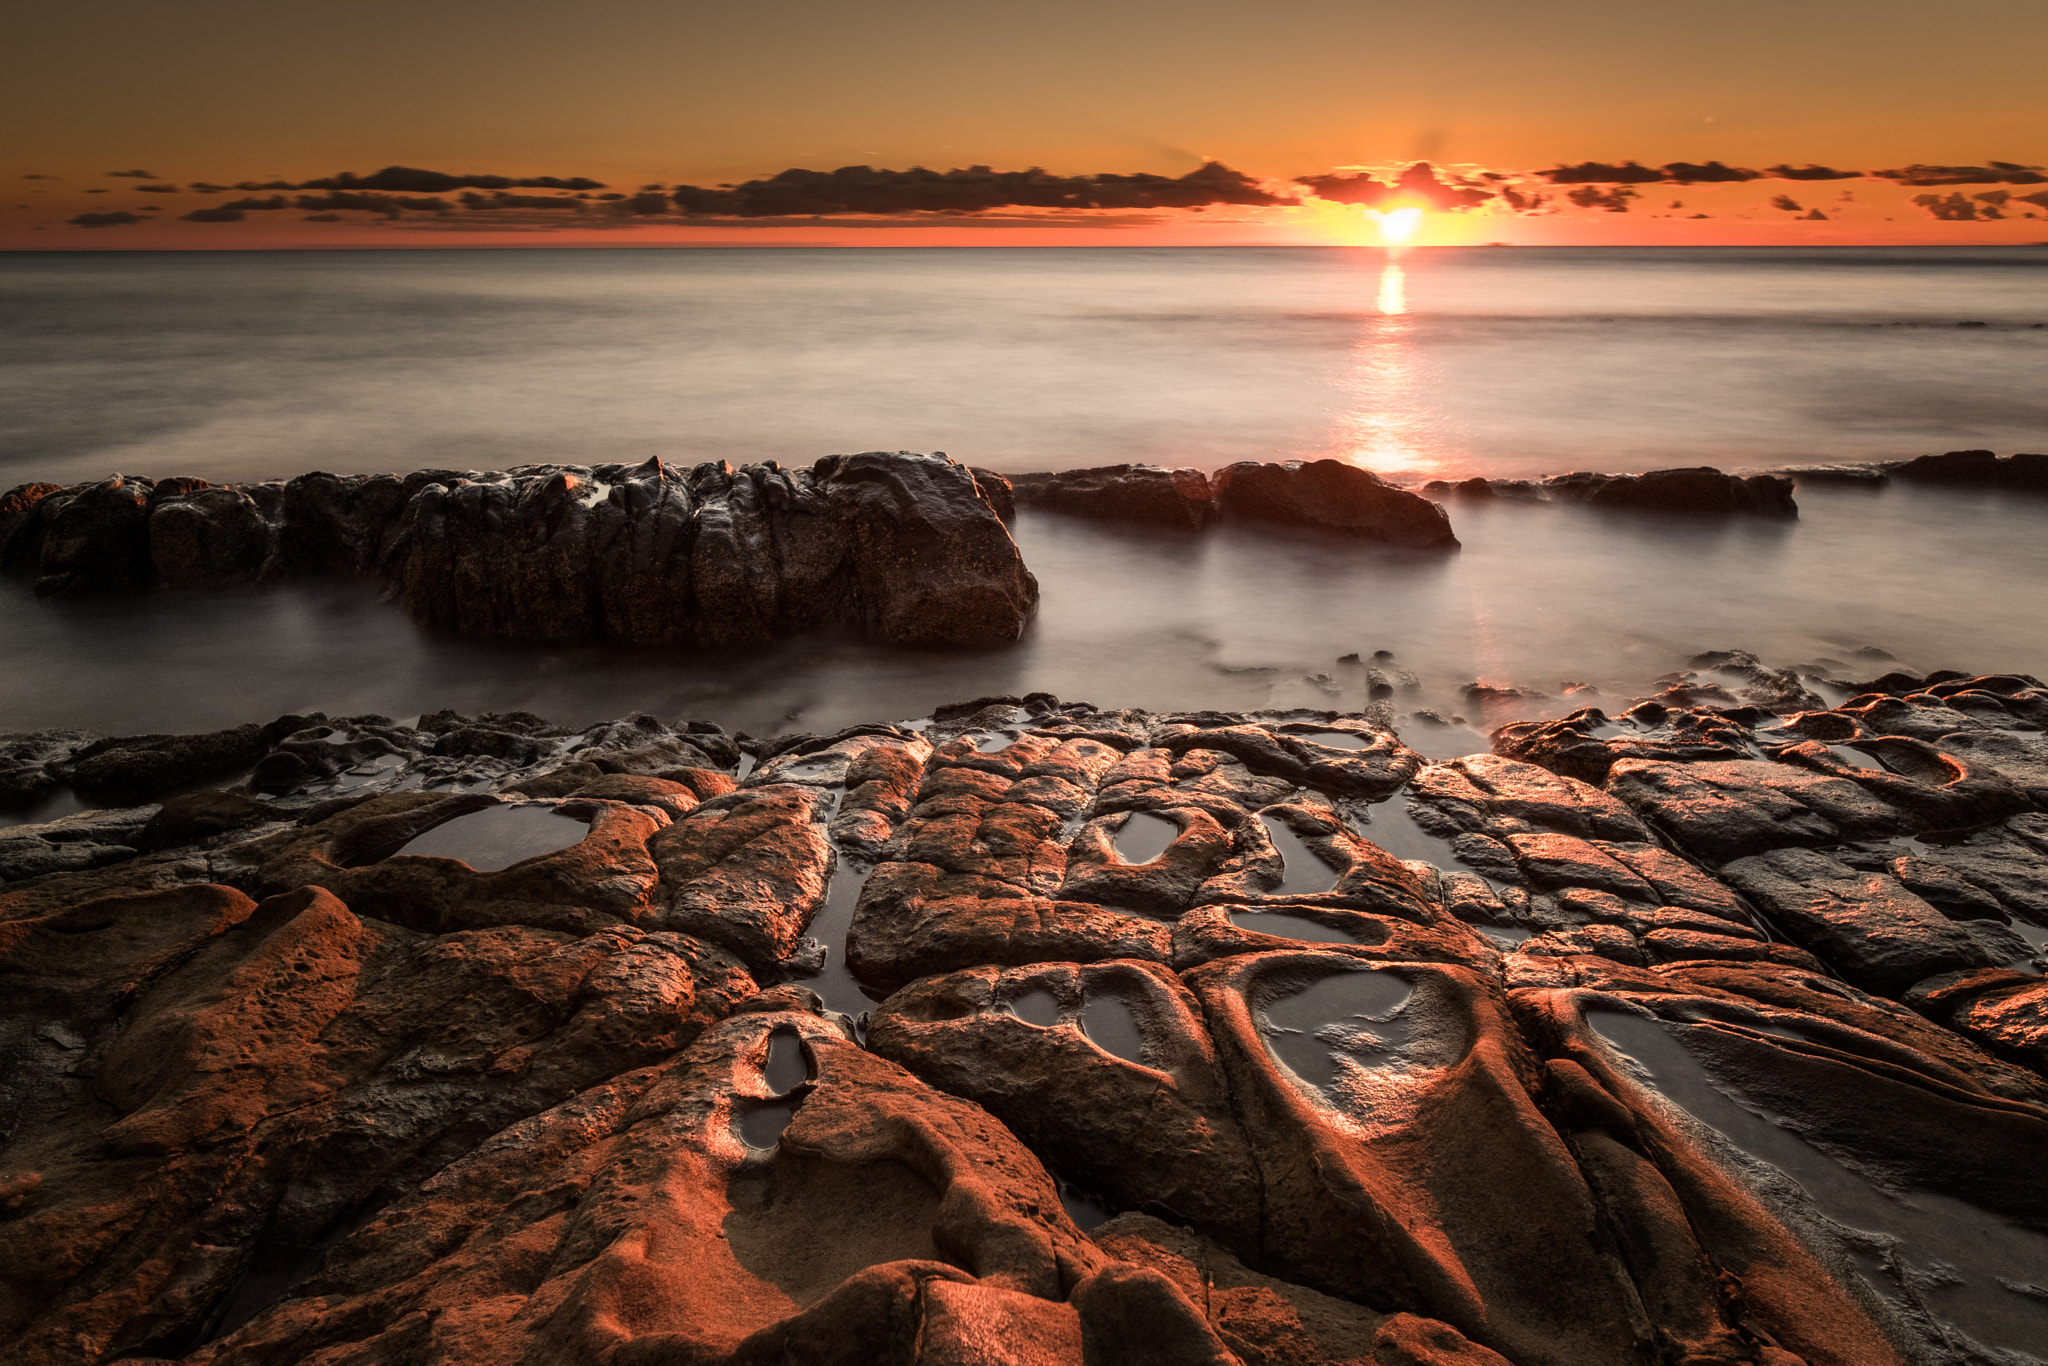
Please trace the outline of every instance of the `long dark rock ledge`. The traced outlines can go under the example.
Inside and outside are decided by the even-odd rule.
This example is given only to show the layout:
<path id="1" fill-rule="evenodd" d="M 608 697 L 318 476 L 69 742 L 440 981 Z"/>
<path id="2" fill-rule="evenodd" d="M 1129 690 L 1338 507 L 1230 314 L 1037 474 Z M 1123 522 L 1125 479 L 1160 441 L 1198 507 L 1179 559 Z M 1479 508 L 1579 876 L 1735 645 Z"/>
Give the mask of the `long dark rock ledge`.
<path id="1" fill-rule="evenodd" d="M 268 748 L 248 782 L 0 833 L 0 1354 L 36 1366 L 671 1366 L 1889 1366 L 2040 1361 L 2048 1251 L 2048 693 L 2032 677 L 1894 674 L 1831 709 L 1641 705 L 1499 732 L 1494 753 L 1425 760 L 1371 712 L 1142 713 L 1032 696 L 974 699 L 915 723 L 761 740 L 641 715 L 573 731 L 529 715 L 293 718 L 206 737 L 0 736 L 0 757 L 133 799 Z"/>
<path id="2" fill-rule="evenodd" d="M 532 465 L 497 473 L 421 470 L 402 477 L 307 474 L 284 481 L 222 486 L 184 477 L 159 481 L 119 476 L 79 487 L 27 484 L 0 496 L 0 564 L 47 594 L 264 583 L 320 573 L 378 579 L 424 624 L 476 637 L 542 641 L 609 640 L 632 644 L 744 645 L 807 629 L 848 626 L 899 644 L 994 644 L 1016 640 L 1037 605 L 1037 586 L 997 512 L 1007 507 L 1007 488 L 984 489 L 973 472 L 943 456 L 873 452 L 825 457 L 806 469 L 709 463 L 683 470 L 653 458 L 641 465 Z"/>
<path id="3" fill-rule="evenodd" d="M 1406 546 L 1449 549 L 1459 544 L 1442 506 L 1349 463 L 1327 459 L 1307 462 L 1239 462 L 1211 474 L 1196 469 L 1127 464 L 1008 476 L 1019 505 L 1082 516 L 1200 530 L 1227 516 L 1290 525 Z"/>

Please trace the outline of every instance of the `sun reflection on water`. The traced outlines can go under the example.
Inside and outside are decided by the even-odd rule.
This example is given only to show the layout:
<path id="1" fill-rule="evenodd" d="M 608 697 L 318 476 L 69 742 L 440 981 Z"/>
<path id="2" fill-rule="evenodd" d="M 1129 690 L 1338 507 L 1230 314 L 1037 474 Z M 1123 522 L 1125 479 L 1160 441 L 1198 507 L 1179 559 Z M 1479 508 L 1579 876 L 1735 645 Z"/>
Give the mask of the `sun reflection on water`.
<path id="1" fill-rule="evenodd" d="M 1352 363 L 1341 384 L 1351 398 L 1338 437 L 1344 459 L 1380 474 L 1405 478 L 1439 472 L 1441 463 L 1414 344 L 1414 320 L 1409 311 L 1406 270 L 1391 254 L 1379 276 L 1374 311 L 1354 345 Z"/>

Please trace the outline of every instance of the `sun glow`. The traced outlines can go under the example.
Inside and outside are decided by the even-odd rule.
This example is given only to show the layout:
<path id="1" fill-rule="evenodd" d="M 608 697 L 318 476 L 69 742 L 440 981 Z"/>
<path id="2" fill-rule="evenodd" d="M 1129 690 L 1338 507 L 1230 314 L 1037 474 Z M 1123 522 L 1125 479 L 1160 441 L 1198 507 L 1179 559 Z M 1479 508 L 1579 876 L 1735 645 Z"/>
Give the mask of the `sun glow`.
<path id="1" fill-rule="evenodd" d="M 1366 216 L 1374 220 L 1378 227 L 1381 239 L 1387 245 L 1401 245 L 1409 241 L 1417 231 L 1423 218 L 1423 210 L 1412 205 L 1384 211 L 1366 210 Z"/>

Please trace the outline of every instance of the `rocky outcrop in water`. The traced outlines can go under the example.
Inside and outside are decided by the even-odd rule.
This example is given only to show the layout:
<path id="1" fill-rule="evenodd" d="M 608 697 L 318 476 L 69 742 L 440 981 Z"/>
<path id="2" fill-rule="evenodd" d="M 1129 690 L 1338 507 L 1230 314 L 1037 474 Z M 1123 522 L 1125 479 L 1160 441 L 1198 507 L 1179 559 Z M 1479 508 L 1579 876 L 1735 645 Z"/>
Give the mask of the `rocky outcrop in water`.
<path id="1" fill-rule="evenodd" d="M 2002 458 L 1987 450 L 1968 450 L 1921 456 L 1890 469 L 1891 476 L 1901 480 L 1920 483 L 1973 487 L 1986 487 L 2048 492 L 2048 454 L 2021 453 Z"/>
<path id="2" fill-rule="evenodd" d="M 11 781 L 26 789 L 96 772 L 126 799 L 235 755 L 247 779 L 0 833 L 0 1337 L 35 1363 L 960 1363 L 1626 1366 L 2036 1362 L 2048 1333 L 2048 985 L 2048 691 L 2028 677 L 1890 674 L 1840 706 L 1807 705 L 1751 656 L 1724 653 L 1631 710 L 1502 730 L 1494 753 L 1425 761 L 1370 715 L 1111 712 L 1036 695 L 943 707 L 930 722 L 761 741 L 640 715 L 574 732 L 529 715 L 295 718 L 207 737 L 5 736 Z M 1682 702 L 1709 674 L 1740 697 Z"/>
<path id="3" fill-rule="evenodd" d="M 1016 640 L 1037 605 L 1036 583 L 975 474 L 943 457 L 869 453 L 827 457 L 808 469 L 714 464 L 672 470 L 656 458 L 638 466 L 527 466 L 502 474 L 419 471 L 405 477 L 310 474 L 279 483 L 216 488 L 190 478 L 156 482 L 119 476 L 73 489 L 28 484 L 0 498 L 0 562 L 47 594 L 259 583 L 323 572 L 378 579 L 424 624 L 473 637 L 544 641 L 607 640 L 630 644 L 744 645 L 821 627 L 852 628 L 889 643 L 988 644 Z"/>
<path id="4" fill-rule="evenodd" d="M 1435 480 L 1422 490 L 1432 496 L 1470 499 L 1519 498 L 1581 503 L 1604 509 L 1698 516 L 1758 515 L 1780 517 L 1797 517 L 1793 478 L 1775 474 L 1733 475 L 1708 466 L 1654 470 L 1636 476 L 1578 472 L 1560 475 L 1539 481 L 1472 478 L 1456 483 Z"/>
<path id="5" fill-rule="evenodd" d="M 1076 515 L 1200 530 L 1224 516 L 1312 529 L 1406 546 L 1450 548 L 1459 544 L 1440 505 L 1390 484 L 1365 469 L 1336 460 L 1274 463 L 1240 462 L 1208 475 L 1198 470 L 1124 465 L 1013 477 L 1018 503 Z"/>

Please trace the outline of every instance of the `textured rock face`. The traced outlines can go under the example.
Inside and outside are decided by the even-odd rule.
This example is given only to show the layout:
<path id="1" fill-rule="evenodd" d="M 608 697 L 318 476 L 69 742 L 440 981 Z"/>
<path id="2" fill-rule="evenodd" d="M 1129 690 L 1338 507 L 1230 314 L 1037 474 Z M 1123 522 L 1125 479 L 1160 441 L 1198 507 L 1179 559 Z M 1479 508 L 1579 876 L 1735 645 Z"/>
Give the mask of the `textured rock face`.
<path id="1" fill-rule="evenodd" d="M 1020 475 L 1013 479 L 1018 504 L 1081 516 L 1200 530 L 1227 514 L 1251 520 L 1311 528 L 1395 544 L 1424 547 L 1455 547 L 1458 543 L 1441 506 L 1386 482 L 1367 470 L 1336 460 L 1276 463 L 1241 462 L 1210 475 L 1195 469 L 1126 465 Z"/>
<path id="2" fill-rule="evenodd" d="M 1484 500 L 1512 498 L 1575 502 L 1606 509 L 1697 516 L 1757 515 L 1796 518 L 1795 480 L 1782 474 L 1730 475 L 1710 466 L 1657 470 L 1638 475 L 1614 475 L 1579 471 L 1538 481 L 1469 479 L 1454 484 L 1439 480 L 1423 487 L 1429 496 Z M 1805 478 L 1861 475 L 1880 484 L 1885 476 L 1879 471 L 1819 471 L 1798 471 Z"/>
<path id="3" fill-rule="evenodd" d="M 920 724 L 757 741 L 639 715 L 573 732 L 527 714 L 283 720 L 208 737 L 6 736 L 19 787 L 68 783 L 106 755 L 129 783 L 255 747 L 249 783 L 8 830 L 0 848 L 0 1310 L 9 1357 L 40 1363 L 717 1363 L 1133 1363 L 1286 1366 L 1809 1366 L 2041 1360 L 2048 1243 L 2048 835 L 2033 679 L 1902 676 L 1835 709 L 1639 705 L 1618 722 L 1577 720 L 1545 744 L 1504 730 L 1501 753 L 1425 762 L 1366 716 L 1151 714 L 986 698 Z"/>
<path id="4" fill-rule="evenodd" d="M 1970 450 L 1923 456 L 1904 463 L 1890 472 L 1894 477 L 1913 482 L 1962 486 L 1997 487 L 2048 492 L 2048 454 L 2022 453 L 2002 458 L 1987 450 Z"/>
<path id="5" fill-rule="evenodd" d="M 1335 460 L 1278 464 L 1240 463 L 1223 468 L 1214 478 L 1217 501 L 1224 511 L 1251 519 L 1327 530 L 1374 540 L 1419 547 L 1449 547 L 1458 544 L 1443 507 L 1416 494 L 1392 486 L 1366 470 Z"/>
<path id="6" fill-rule="evenodd" d="M 1037 606 L 1037 588 L 977 476 L 944 457 L 871 453 L 826 458 L 807 470 L 718 464 L 671 470 L 656 459 L 639 466 L 534 466 L 496 475 L 422 470 L 404 478 L 306 474 L 280 484 L 215 489 L 197 480 L 113 480 L 73 489 L 28 484 L 0 498 L 0 561 L 50 593 L 261 582 L 320 572 L 375 577 L 389 585 L 415 619 L 439 629 L 480 637 L 558 641 L 603 639 L 632 644 L 742 644 L 818 627 L 851 627 L 893 644 L 987 644 L 1014 641 Z"/>
<path id="7" fill-rule="evenodd" d="M 1086 469 L 1018 475 L 1011 480 L 1019 504 L 1075 515 L 1199 530 L 1213 523 L 1219 514 L 1209 476 L 1199 470 L 1186 468 L 1168 469 L 1145 465 L 1116 465 Z"/>

